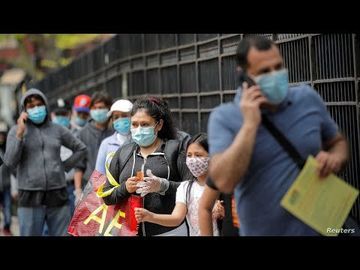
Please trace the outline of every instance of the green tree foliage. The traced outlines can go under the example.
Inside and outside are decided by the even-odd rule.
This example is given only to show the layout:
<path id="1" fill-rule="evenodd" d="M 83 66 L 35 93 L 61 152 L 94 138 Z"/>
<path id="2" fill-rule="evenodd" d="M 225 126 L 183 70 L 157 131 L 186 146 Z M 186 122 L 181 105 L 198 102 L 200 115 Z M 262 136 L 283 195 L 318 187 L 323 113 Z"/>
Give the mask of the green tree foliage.
<path id="1" fill-rule="evenodd" d="M 12 44 L 17 43 L 17 47 L 19 51 L 19 56 L 15 59 L 10 60 L 12 65 L 23 69 L 37 80 L 41 79 L 48 71 L 68 65 L 72 60 L 73 55 L 65 52 L 92 41 L 101 35 L 99 34 L 0 34 L 0 49 L 8 44 L 12 40 Z M 29 51 L 32 46 L 34 55 Z M 0 58 L 0 62 L 5 60 Z"/>

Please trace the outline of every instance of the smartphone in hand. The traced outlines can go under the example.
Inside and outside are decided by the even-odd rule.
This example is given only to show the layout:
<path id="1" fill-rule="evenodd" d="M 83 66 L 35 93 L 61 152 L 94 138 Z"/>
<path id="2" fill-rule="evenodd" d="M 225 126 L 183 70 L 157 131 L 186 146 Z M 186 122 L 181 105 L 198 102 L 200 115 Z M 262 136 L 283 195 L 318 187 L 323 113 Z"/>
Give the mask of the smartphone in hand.
<path id="1" fill-rule="evenodd" d="M 250 87 L 256 85 L 256 84 L 253 79 L 250 78 L 247 74 L 248 73 L 242 72 L 239 77 L 240 85 L 241 87 L 243 83 L 243 82 L 247 82 L 249 88 Z"/>

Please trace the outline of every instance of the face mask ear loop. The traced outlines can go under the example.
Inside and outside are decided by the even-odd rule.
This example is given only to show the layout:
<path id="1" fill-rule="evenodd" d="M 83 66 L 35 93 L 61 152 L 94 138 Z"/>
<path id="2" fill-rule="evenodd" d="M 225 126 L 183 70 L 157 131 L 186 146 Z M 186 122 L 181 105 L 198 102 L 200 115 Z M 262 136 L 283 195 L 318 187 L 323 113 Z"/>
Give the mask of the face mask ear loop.
<path id="1" fill-rule="evenodd" d="M 158 125 L 160 121 L 159 121 L 155 123 L 154 130 L 154 132 L 157 125 Z M 160 131 L 156 131 L 156 136 L 158 136 L 158 132 Z"/>

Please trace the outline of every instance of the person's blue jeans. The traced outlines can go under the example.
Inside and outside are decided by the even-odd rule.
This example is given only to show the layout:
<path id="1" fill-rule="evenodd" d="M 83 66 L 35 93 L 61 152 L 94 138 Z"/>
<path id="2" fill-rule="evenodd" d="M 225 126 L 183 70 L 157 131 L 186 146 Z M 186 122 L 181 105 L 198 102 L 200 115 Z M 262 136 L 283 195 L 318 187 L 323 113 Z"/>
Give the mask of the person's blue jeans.
<path id="1" fill-rule="evenodd" d="M 4 229 L 6 229 L 10 230 L 11 222 L 11 209 L 12 203 L 11 196 L 11 192 L 10 188 L 5 188 L 2 193 L 3 193 L 3 201 L 2 203 L 3 207 L 4 225 Z"/>
<path id="2" fill-rule="evenodd" d="M 69 224 L 70 220 L 70 214 L 69 207 L 66 203 L 66 205 L 59 207 L 48 207 L 44 206 L 36 207 L 18 207 L 18 213 L 20 232 L 20 236 L 39 236 L 43 235 L 45 221 L 48 227 L 48 232 L 49 236 L 67 236 L 67 228 Z"/>
<path id="3" fill-rule="evenodd" d="M 74 183 L 68 183 L 67 185 L 68 201 L 68 202 L 70 213 L 71 218 L 73 214 L 75 209 L 75 197 L 74 192 L 75 190 Z"/>
<path id="4" fill-rule="evenodd" d="M 75 208 L 75 197 L 74 193 L 75 189 L 74 184 L 72 181 L 71 183 L 67 183 L 67 184 L 68 202 L 70 214 L 70 220 L 73 215 Z M 48 236 L 49 234 L 49 230 L 47 225 L 45 222 L 43 232 L 42 236 Z"/>
<path id="5" fill-rule="evenodd" d="M 46 223 L 46 221 L 44 224 L 42 236 L 49 236 L 49 232 L 48 227 Z"/>

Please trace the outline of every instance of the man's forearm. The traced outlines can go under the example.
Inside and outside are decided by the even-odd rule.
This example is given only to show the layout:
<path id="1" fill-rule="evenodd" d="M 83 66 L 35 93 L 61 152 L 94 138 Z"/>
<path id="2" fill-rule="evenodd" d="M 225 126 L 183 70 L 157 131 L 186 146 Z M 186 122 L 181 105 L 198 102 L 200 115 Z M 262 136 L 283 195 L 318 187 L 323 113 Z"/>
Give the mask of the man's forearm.
<path id="1" fill-rule="evenodd" d="M 244 124 L 235 138 L 231 146 L 222 153 L 214 155 L 210 163 L 210 176 L 220 191 L 227 193 L 231 193 L 238 182 L 239 182 L 246 172 L 250 162 L 253 151 L 258 126 L 254 125 L 250 123 L 248 124 L 244 123 Z"/>
<path id="2" fill-rule="evenodd" d="M 74 176 L 74 184 L 75 190 L 77 189 L 81 189 L 82 187 L 82 182 L 83 172 L 79 170 L 76 170 Z"/>
<path id="3" fill-rule="evenodd" d="M 199 208 L 198 212 L 199 218 L 199 223 L 200 235 L 203 236 L 213 236 L 213 209 L 217 199 L 218 199 L 219 195 L 218 191 L 213 189 L 208 186 L 205 186 L 205 188 L 199 202 Z"/>
<path id="4" fill-rule="evenodd" d="M 163 226 L 168 227 L 172 227 L 179 226 L 184 219 L 178 216 L 171 214 L 156 214 L 154 213 L 149 220 L 149 222 L 157 224 Z"/>
<path id="5" fill-rule="evenodd" d="M 203 236 L 213 236 L 213 232 L 212 215 L 212 209 L 202 208 L 199 207 L 199 223 L 200 235 Z"/>
<path id="6" fill-rule="evenodd" d="M 342 136 L 337 140 L 333 144 L 328 150 L 328 152 L 333 154 L 337 155 L 340 160 L 341 160 L 342 166 L 343 167 L 346 163 L 348 161 L 349 155 L 348 143 L 347 143 L 345 138 Z"/>

